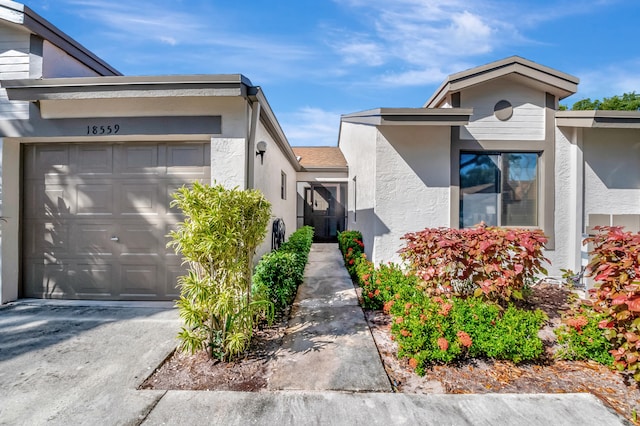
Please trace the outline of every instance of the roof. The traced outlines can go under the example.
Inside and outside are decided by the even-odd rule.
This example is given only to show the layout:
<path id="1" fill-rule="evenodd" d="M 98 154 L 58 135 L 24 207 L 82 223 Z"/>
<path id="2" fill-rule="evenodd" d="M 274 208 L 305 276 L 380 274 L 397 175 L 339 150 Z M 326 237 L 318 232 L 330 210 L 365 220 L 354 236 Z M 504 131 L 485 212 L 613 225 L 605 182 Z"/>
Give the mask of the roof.
<path id="1" fill-rule="evenodd" d="M 103 60 L 98 57 L 44 18 L 33 11 L 23 4 L 8 0 L 0 0 L 0 22 L 4 21 L 15 25 L 19 25 L 55 45 L 79 61 L 92 69 L 97 73 L 101 75 L 121 75 L 121 73 Z"/>
<path id="2" fill-rule="evenodd" d="M 299 158 L 299 162 L 301 166 L 307 169 L 315 169 L 319 168 L 326 169 L 330 169 L 347 168 L 347 162 L 340 148 L 336 147 L 328 147 L 294 147 L 292 148 L 295 155 Z"/>
<path id="3" fill-rule="evenodd" d="M 449 94 L 502 77 L 510 76 L 526 84 L 539 88 L 555 95 L 562 99 L 576 93 L 579 79 L 573 76 L 539 64 L 518 56 L 513 56 L 451 75 L 450 75 L 423 106 L 428 108 L 439 107 Z"/>
<path id="4" fill-rule="evenodd" d="M 451 108 L 379 108 L 345 115 L 341 116 L 341 121 L 358 124 L 379 125 L 400 125 L 404 126 L 408 125 L 433 126 L 454 126 L 465 125 L 469 123 L 469 118 L 473 112 L 473 109 Z"/>
<path id="5" fill-rule="evenodd" d="M 31 79 L 2 80 L 2 86 L 6 89 L 10 100 L 34 101 L 78 99 L 145 97 L 190 96 L 246 96 L 249 88 L 259 89 L 251 84 L 251 80 L 240 74 L 226 74 L 222 75 L 179 75 L 157 76 L 109 76 L 87 77 Z"/>
<path id="6" fill-rule="evenodd" d="M 640 129 L 640 111 L 595 110 L 581 110 L 579 111 L 560 111 L 556 112 L 556 125 L 562 127 L 602 128 L 615 128 Z"/>

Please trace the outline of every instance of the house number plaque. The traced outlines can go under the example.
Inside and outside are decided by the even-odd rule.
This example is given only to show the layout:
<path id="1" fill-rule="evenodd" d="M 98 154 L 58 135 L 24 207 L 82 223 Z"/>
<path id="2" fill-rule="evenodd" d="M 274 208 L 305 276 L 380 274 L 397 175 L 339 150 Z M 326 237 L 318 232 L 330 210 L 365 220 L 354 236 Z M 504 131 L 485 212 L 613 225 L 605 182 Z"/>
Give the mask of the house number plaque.
<path id="1" fill-rule="evenodd" d="M 120 129 L 120 124 L 114 124 L 112 125 L 87 125 L 87 135 L 102 135 L 117 134 Z"/>

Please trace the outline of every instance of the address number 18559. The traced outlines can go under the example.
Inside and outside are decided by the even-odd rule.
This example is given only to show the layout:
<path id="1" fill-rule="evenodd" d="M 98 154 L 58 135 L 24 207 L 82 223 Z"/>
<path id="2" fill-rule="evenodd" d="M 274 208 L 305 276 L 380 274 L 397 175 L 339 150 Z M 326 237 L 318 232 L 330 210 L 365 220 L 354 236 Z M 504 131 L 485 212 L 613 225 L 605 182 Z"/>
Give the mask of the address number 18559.
<path id="1" fill-rule="evenodd" d="M 120 124 L 114 124 L 112 125 L 99 125 L 87 126 L 87 135 L 102 135 L 117 134 L 120 129 Z"/>

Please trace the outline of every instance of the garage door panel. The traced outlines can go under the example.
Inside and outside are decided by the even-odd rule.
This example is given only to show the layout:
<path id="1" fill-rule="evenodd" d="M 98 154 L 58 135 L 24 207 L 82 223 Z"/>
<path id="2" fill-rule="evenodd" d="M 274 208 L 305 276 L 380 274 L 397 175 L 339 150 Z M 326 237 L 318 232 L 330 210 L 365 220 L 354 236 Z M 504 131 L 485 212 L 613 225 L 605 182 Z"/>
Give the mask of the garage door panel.
<path id="1" fill-rule="evenodd" d="M 113 295 L 113 289 L 114 278 L 113 265 L 105 264 L 78 263 L 75 269 L 76 273 L 72 280 L 75 282 L 75 291 L 78 296 L 83 296 L 94 297 L 98 296 L 107 297 Z"/>
<path id="2" fill-rule="evenodd" d="M 59 256 L 65 256 L 69 254 L 69 229 L 68 225 L 55 222 L 43 222 L 25 221 L 24 226 L 24 235 L 25 245 L 29 250 L 24 252 L 29 256 L 42 258 L 47 255 L 53 258 Z"/>
<path id="3" fill-rule="evenodd" d="M 204 175 L 208 160 L 205 155 L 206 150 L 202 144 L 179 144 L 167 146 L 167 175 L 173 175 L 177 174 L 184 175 L 191 175 L 202 176 Z"/>
<path id="4" fill-rule="evenodd" d="M 26 170 L 29 172 L 24 176 L 27 178 L 40 178 L 46 175 L 67 175 L 70 171 L 70 154 L 68 146 L 64 145 L 38 145 L 36 146 L 28 146 L 25 150 L 25 156 Z"/>
<path id="5" fill-rule="evenodd" d="M 177 277 L 185 273 L 181 257 L 165 246 L 168 240 L 166 234 L 183 218 L 179 210 L 169 208 L 172 193 L 183 185 L 191 185 L 194 180 L 210 182 L 209 148 L 207 143 L 124 143 L 112 144 L 99 142 L 92 144 L 63 144 L 25 145 L 24 160 L 23 249 L 22 253 L 23 295 L 28 297 L 118 300 L 170 300 L 178 297 Z"/>
<path id="6" fill-rule="evenodd" d="M 122 264 L 121 285 L 120 293 L 125 296 L 155 295 L 159 293 L 157 264 L 147 264 L 141 263 L 139 264 Z"/>
<path id="7" fill-rule="evenodd" d="M 77 214 L 80 215 L 112 215 L 114 207 L 113 202 L 113 186 L 109 184 L 101 184 L 93 183 L 91 184 L 78 184 L 76 188 Z"/>
<path id="8" fill-rule="evenodd" d="M 48 264 L 43 260 L 38 263 L 32 262 L 24 272 L 24 278 L 25 282 L 24 293 L 24 297 L 47 298 L 58 298 L 71 296 L 75 293 L 69 284 L 68 269 L 66 265 Z"/>
<path id="9" fill-rule="evenodd" d="M 27 185 L 35 186 L 34 191 L 25 195 L 24 200 L 24 210 L 23 217 L 26 219 L 41 219 L 62 218 L 69 217 L 75 213 L 75 194 L 71 193 L 68 186 L 39 183 L 35 183 L 31 181 L 27 181 Z"/>
<path id="10" fill-rule="evenodd" d="M 81 145 L 77 146 L 77 160 L 76 165 L 78 174 L 82 175 L 85 174 L 93 175 L 98 174 L 113 174 L 113 147 L 109 146 L 94 144 L 90 145 Z"/>
<path id="11" fill-rule="evenodd" d="M 157 256 L 161 253 L 162 241 L 158 234 L 159 232 L 156 224 L 132 224 L 121 226 L 117 232 L 122 257 L 144 255 Z"/>
<path id="12" fill-rule="evenodd" d="M 115 234 L 115 227 L 110 223 L 82 223 L 75 225 L 72 234 L 72 238 L 75 248 L 74 255 L 86 258 L 101 259 L 113 257 L 116 253 L 117 247 L 111 239 Z"/>
<path id="13" fill-rule="evenodd" d="M 120 186 L 120 206 L 122 215 L 159 215 L 165 207 L 159 205 L 159 196 L 158 183 L 142 184 L 131 184 L 127 183 Z"/>
<path id="14" fill-rule="evenodd" d="M 158 146 L 140 145 L 124 146 L 119 152 L 119 160 L 117 163 L 118 171 L 126 175 L 158 175 L 163 174 L 159 166 L 159 159 Z"/>

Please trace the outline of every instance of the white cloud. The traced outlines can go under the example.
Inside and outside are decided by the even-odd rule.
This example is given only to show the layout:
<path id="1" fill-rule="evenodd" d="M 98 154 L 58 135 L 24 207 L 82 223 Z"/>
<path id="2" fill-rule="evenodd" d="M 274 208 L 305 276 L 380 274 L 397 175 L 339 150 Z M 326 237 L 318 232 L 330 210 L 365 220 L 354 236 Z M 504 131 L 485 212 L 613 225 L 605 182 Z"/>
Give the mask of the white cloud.
<path id="1" fill-rule="evenodd" d="M 323 110 L 319 108 L 308 107 L 304 107 L 295 112 L 289 113 L 279 114 L 279 121 L 291 145 L 296 146 L 337 146 L 338 132 L 340 120 L 340 113 Z"/>
<path id="2" fill-rule="evenodd" d="M 566 103 L 570 104 L 584 98 L 600 99 L 629 92 L 633 92 L 640 93 L 640 75 L 637 71 L 640 67 L 640 58 L 634 58 L 627 61 L 617 63 L 604 67 L 600 67 L 596 70 L 592 69 L 577 71 L 576 74 L 580 76 L 579 92 Z"/>

